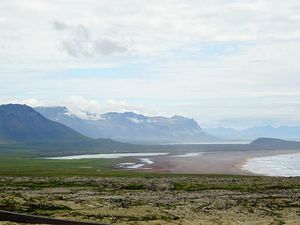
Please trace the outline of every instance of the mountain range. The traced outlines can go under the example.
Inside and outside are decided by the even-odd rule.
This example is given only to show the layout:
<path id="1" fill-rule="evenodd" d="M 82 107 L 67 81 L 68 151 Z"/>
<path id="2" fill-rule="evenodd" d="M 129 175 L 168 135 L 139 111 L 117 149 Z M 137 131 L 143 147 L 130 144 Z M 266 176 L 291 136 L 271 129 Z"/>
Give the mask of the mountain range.
<path id="1" fill-rule="evenodd" d="M 46 118 L 29 106 L 17 104 L 9 104 L 5 105 L 0 105 L 0 152 L 19 151 L 34 152 L 44 156 L 76 154 L 97 153 L 107 153 L 116 151 L 119 152 L 126 152 L 130 151 L 134 152 L 140 149 L 140 146 L 118 142 L 110 139 L 94 139 L 87 137 L 64 125 Z"/>
<path id="2" fill-rule="evenodd" d="M 72 128 L 80 133 L 92 138 L 109 138 L 120 141 L 134 143 L 193 143 L 219 141 L 219 139 L 204 132 L 195 120 L 179 116 L 174 116 L 169 118 L 160 116 L 154 117 L 149 117 L 144 115 L 131 112 L 118 113 L 116 112 L 111 112 L 100 115 L 97 119 L 82 119 L 74 115 L 65 107 L 37 107 L 34 109 L 50 120 L 58 122 Z"/>
<path id="3" fill-rule="evenodd" d="M 235 140 L 252 140 L 263 137 L 291 140 L 300 140 L 300 127 L 287 127 L 289 126 L 275 128 L 271 126 L 256 127 L 243 130 L 237 130 L 230 128 L 217 128 L 201 129 L 196 121 L 181 116 L 165 117 L 150 117 L 131 112 L 119 113 L 114 112 L 106 113 L 96 117 L 98 119 L 82 119 L 74 115 L 65 107 L 42 107 L 32 108 L 26 105 L 12 104 L 0 105 L 0 143 L 9 142 L 26 142 L 37 141 L 44 142 L 63 141 L 63 142 L 76 140 L 85 141 L 91 143 L 100 137 L 100 140 L 115 139 L 123 142 L 146 143 L 197 143 L 209 141 L 212 142 L 228 139 Z M 214 137 L 220 137 L 220 139 Z"/>
<path id="4" fill-rule="evenodd" d="M 205 132 L 223 139 L 240 140 L 252 140 L 256 139 L 260 137 L 264 137 L 275 138 L 291 140 L 300 140 L 300 127 L 294 126 L 283 126 L 279 127 L 267 126 L 258 126 L 260 127 L 255 127 L 242 130 L 238 130 L 230 128 L 218 127 L 220 128 L 208 128 L 204 129 Z"/>
<path id="5" fill-rule="evenodd" d="M 150 152 L 174 152 L 179 151 L 183 152 L 188 151 L 192 152 L 199 151 L 227 151 L 241 150 L 245 151 L 252 150 L 297 149 L 300 147 L 300 142 L 295 142 L 269 138 L 258 138 L 250 144 L 204 144 L 200 145 L 196 144 L 162 145 L 144 145 L 128 144 L 108 139 L 99 138 L 95 139 L 87 137 L 68 127 L 57 122 L 48 119 L 32 108 L 25 105 L 11 104 L 6 105 L 0 105 L 0 152 L 28 152 L 42 156 L 58 156 L 69 155 L 102 153 L 123 152 L 139 152 L 143 151 Z M 111 124 L 113 130 L 107 129 L 111 132 L 126 126 L 121 132 L 125 133 L 131 131 L 125 129 L 130 120 L 133 124 L 154 123 L 151 121 L 145 122 L 144 120 L 156 119 L 155 125 L 152 131 L 159 128 L 159 124 L 162 128 L 169 127 L 171 131 L 176 128 L 180 130 L 174 134 L 179 135 L 181 127 L 185 135 L 194 130 L 191 134 L 198 134 L 190 137 L 194 137 L 203 133 L 202 130 L 192 120 L 176 116 L 171 118 L 157 117 L 147 117 L 132 113 L 108 113 L 100 120 L 107 121 L 103 126 L 106 127 Z M 131 128 L 138 137 L 143 137 L 142 127 Z M 67 112 L 66 116 L 71 118 L 80 119 L 72 115 Z M 52 108 L 52 110 L 57 110 L 62 108 Z M 142 135 L 137 134 L 140 130 Z M 128 121 L 124 120 L 125 115 Z M 165 138 L 171 136 L 163 136 Z M 161 135 L 166 134 L 162 132 Z M 124 126 L 121 122 L 125 123 Z"/>
<path id="6" fill-rule="evenodd" d="M 58 122 L 72 128 L 78 132 L 92 138 L 109 138 L 125 142 L 138 143 L 192 143 L 217 142 L 231 140 L 235 141 L 240 140 L 251 141 L 260 137 L 265 137 L 292 140 L 300 140 L 300 127 L 283 126 L 279 127 L 265 126 L 254 127 L 242 130 L 221 127 L 217 128 L 206 128 L 202 129 L 196 121 L 182 116 L 174 116 L 169 118 L 160 116 L 152 117 L 147 116 L 130 112 L 119 113 L 115 112 L 111 112 L 99 115 L 95 115 L 87 114 L 93 119 L 82 119 L 74 115 L 65 107 L 38 107 L 34 109 L 50 120 Z"/>

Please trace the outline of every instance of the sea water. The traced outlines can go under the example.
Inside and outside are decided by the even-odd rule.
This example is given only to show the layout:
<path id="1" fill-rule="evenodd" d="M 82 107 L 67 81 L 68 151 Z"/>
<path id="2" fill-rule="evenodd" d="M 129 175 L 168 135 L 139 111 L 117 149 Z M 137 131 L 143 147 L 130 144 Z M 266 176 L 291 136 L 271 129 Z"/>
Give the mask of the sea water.
<path id="1" fill-rule="evenodd" d="M 242 167 L 245 170 L 247 170 L 254 173 L 259 174 L 271 176 L 300 176 L 300 153 L 294 153 L 290 154 L 286 154 L 270 156 L 258 157 L 253 158 L 248 160 Z"/>

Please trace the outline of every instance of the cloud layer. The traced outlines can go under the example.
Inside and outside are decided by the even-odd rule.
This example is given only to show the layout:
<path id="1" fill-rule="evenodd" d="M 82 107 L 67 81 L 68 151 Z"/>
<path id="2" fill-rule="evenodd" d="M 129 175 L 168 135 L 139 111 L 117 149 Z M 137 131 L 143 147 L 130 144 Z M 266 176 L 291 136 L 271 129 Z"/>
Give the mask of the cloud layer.
<path id="1" fill-rule="evenodd" d="M 63 22 L 58 21 L 54 21 L 53 24 L 54 29 L 60 32 L 66 33 L 66 39 L 62 40 L 61 46 L 66 52 L 72 56 L 77 57 L 84 56 L 88 57 L 92 57 L 98 55 L 105 56 L 115 54 L 120 54 L 126 52 L 127 49 L 114 41 L 109 39 L 92 39 L 88 28 L 83 25 L 70 26 Z"/>
<path id="2" fill-rule="evenodd" d="M 25 99 L 38 99 L 43 102 L 60 103 L 69 99 L 84 105 L 80 98 L 93 100 L 103 105 L 109 99 L 125 103 L 114 108 L 123 108 L 137 110 L 135 106 L 150 112 L 157 111 L 168 114 L 183 114 L 187 116 L 194 117 L 207 126 L 248 126 L 260 124 L 300 124 L 299 114 L 300 110 L 300 66 L 299 62 L 300 42 L 300 2 L 296 0 L 205 0 L 201 1 L 191 0 L 154 0 L 150 2 L 145 0 L 91 0 L 85 1 L 75 0 L 71 2 L 67 0 L 29 0 L 25 1 L 2 0 L 0 11 L 0 98 L 21 101 Z M 97 103 L 90 103 L 96 108 Z M 82 96 L 77 98 L 69 96 Z"/>

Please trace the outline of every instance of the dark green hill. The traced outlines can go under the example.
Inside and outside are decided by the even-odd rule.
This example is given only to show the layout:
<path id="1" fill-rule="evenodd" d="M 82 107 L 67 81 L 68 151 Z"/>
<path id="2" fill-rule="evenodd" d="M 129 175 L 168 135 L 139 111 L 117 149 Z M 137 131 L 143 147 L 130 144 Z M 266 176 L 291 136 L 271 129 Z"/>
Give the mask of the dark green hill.
<path id="1" fill-rule="evenodd" d="M 63 141 L 86 140 L 90 139 L 80 134 L 72 129 L 61 124 L 56 122 L 50 121 L 30 107 L 25 105 L 15 104 L 9 104 L 5 105 L 0 105 L 0 142 L 44 142 Z"/>
<path id="2" fill-rule="evenodd" d="M 292 148 L 296 148 L 296 149 L 300 148 L 300 142 L 294 141 L 288 141 L 280 139 L 272 138 L 266 138 L 262 137 L 255 140 L 251 143 L 250 144 L 251 146 L 268 147 L 285 148 L 291 149 Z"/>

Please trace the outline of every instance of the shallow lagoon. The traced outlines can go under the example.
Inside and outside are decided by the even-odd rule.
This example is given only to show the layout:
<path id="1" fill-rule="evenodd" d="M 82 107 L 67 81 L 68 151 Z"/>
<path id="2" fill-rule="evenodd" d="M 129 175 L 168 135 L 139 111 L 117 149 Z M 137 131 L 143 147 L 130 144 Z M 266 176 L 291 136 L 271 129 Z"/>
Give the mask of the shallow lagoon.
<path id="1" fill-rule="evenodd" d="M 85 159 L 95 159 L 99 158 L 104 159 L 114 159 L 126 157 L 141 157 L 154 156 L 158 156 L 167 155 L 170 153 L 113 153 L 111 154 L 99 154 L 81 155 L 66 156 L 58 157 L 47 157 L 46 159 L 66 160 Z"/>

